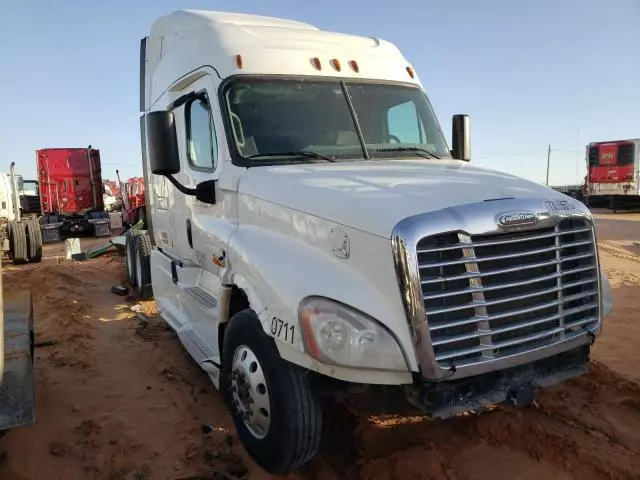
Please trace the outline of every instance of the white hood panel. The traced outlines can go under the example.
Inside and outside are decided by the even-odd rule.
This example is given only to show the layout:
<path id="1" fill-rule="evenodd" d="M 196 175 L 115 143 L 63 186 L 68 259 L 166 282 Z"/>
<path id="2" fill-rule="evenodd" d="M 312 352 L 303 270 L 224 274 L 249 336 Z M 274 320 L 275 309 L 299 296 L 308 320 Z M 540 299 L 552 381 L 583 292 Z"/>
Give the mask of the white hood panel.
<path id="1" fill-rule="evenodd" d="M 343 163 L 325 163 L 256 167 L 251 168 L 241 177 L 240 188 L 241 193 L 390 239 L 394 226 L 402 219 L 414 215 L 470 203 L 501 198 L 524 198 L 567 199 L 564 195 L 541 185 L 505 173 L 482 169 L 461 161 L 425 160 L 377 160 Z"/>

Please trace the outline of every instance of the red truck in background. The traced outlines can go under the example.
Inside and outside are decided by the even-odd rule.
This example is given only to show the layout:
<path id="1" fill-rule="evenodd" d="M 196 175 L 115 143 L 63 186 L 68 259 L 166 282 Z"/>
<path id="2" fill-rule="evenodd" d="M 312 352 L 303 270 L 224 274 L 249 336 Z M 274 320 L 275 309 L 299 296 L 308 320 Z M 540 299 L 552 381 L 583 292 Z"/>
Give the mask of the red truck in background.
<path id="1" fill-rule="evenodd" d="M 134 177 L 130 178 L 125 182 L 121 182 L 118 170 L 116 170 L 119 186 L 119 192 L 123 208 L 123 225 L 132 226 L 142 220 L 143 224 L 146 224 L 145 196 L 144 177 Z"/>
<path id="2" fill-rule="evenodd" d="M 99 149 L 87 148 L 48 148 L 37 150 L 36 155 L 41 211 L 40 223 L 44 242 L 53 242 L 69 236 L 84 235 L 105 236 L 110 235 L 110 219 L 104 207 L 100 156 Z"/>
<path id="3" fill-rule="evenodd" d="M 103 182 L 104 187 L 105 191 L 105 194 L 107 194 L 114 197 L 119 197 L 119 187 L 116 181 L 105 179 Z"/>
<path id="4" fill-rule="evenodd" d="M 134 177 L 128 179 L 124 186 L 124 193 L 127 200 L 127 207 L 125 213 L 125 222 L 132 225 L 136 224 L 140 220 L 144 220 L 145 210 L 145 198 L 144 179 L 141 177 Z"/>
<path id="5" fill-rule="evenodd" d="M 585 194 L 588 205 L 595 208 L 608 208 L 614 210 L 621 210 L 627 208 L 640 208 L 640 139 L 627 139 L 623 140 L 590 143 L 586 148 L 587 172 L 585 187 Z"/>

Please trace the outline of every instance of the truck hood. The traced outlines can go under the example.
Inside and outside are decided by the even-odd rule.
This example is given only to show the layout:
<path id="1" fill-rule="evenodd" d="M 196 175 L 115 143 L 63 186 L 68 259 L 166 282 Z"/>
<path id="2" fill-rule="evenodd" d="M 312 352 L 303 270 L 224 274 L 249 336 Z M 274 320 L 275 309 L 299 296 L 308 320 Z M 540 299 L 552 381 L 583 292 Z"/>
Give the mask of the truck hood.
<path id="1" fill-rule="evenodd" d="M 512 175 L 473 166 L 466 162 L 451 160 L 381 160 L 256 167 L 250 168 L 241 178 L 239 188 L 241 193 L 383 237 L 390 238 L 394 227 L 403 218 L 449 207 L 499 198 L 528 198 L 567 199 L 564 195 L 541 185 Z"/>

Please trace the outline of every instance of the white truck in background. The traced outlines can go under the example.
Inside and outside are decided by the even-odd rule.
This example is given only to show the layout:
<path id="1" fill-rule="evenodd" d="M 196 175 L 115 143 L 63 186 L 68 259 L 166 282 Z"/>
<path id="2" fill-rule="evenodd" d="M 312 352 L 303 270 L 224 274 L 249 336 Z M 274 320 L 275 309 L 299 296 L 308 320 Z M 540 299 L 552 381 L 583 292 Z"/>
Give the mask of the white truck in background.
<path id="1" fill-rule="evenodd" d="M 323 423 L 317 384 L 360 384 L 398 386 L 411 402 L 438 418 L 504 401 L 523 406 L 531 402 L 534 390 L 587 372 L 590 347 L 612 305 L 607 281 L 600 271 L 593 219 L 585 206 L 551 189 L 510 175 L 470 166 L 468 116 L 455 115 L 450 151 L 415 70 L 396 47 L 384 40 L 327 32 L 305 23 L 243 14 L 182 10 L 158 19 L 141 43 L 141 133 L 147 216 L 146 232 L 129 233 L 128 274 L 147 299 L 153 294 L 161 315 L 178 334 L 182 344 L 225 396 L 243 445 L 260 466 L 271 473 L 285 473 L 312 459 L 318 447 Z"/>
<path id="2" fill-rule="evenodd" d="M 0 437 L 9 430 L 18 427 L 31 425 L 35 420 L 34 354 L 34 329 L 32 293 L 28 290 L 3 290 L 2 264 L 0 260 Z M 28 261 L 39 262 L 42 256 L 42 242 L 38 220 L 21 218 L 18 177 L 15 173 L 15 166 L 12 162 L 10 173 L 0 173 L 0 238 L 1 250 L 8 253 L 14 264 L 24 263 Z"/>
<path id="3" fill-rule="evenodd" d="M 20 190 L 20 183 L 35 183 L 31 181 L 22 181 L 22 177 L 15 174 L 15 162 L 11 162 L 10 173 L 0 173 L 0 251 L 7 254 L 15 266 L 26 263 L 38 263 L 42 260 L 43 246 L 43 239 L 40 225 L 37 215 L 23 215 L 20 195 L 26 193 Z"/>

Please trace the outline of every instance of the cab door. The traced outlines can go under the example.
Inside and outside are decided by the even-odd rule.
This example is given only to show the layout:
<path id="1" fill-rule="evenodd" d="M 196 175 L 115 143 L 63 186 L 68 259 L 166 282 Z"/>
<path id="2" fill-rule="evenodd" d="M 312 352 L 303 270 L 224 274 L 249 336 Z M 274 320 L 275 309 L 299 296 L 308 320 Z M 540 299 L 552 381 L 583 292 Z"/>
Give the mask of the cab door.
<path id="1" fill-rule="evenodd" d="M 184 268 L 179 269 L 180 303 L 187 312 L 189 320 L 189 332 L 183 334 L 193 335 L 190 341 L 195 342 L 207 351 L 205 356 L 215 362 L 219 362 L 218 341 L 219 303 L 221 288 L 220 274 L 224 271 L 225 251 L 228 240 L 237 223 L 227 212 L 232 209 L 229 201 L 233 199 L 234 191 L 226 192 L 216 183 L 215 204 L 204 203 L 191 196 L 176 192 L 176 200 L 171 215 L 171 223 L 177 239 L 177 254 L 183 261 Z M 193 81 L 184 80 L 180 82 L 184 86 L 175 102 L 181 106 L 174 109 L 181 167 L 181 172 L 175 177 L 185 186 L 191 188 L 204 181 L 219 180 L 225 166 L 223 159 L 228 155 L 224 142 L 223 124 L 215 93 L 219 84 L 216 76 L 208 68 L 192 73 Z"/>
<path id="2" fill-rule="evenodd" d="M 178 178 L 183 185 L 193 188 L 199 183 L 212 180 L 218 180 L 222 171 L 220 144 L 223 138 L 221 117 L 217 105 L 215 93 L 218 83 L 207 70 L 192 73 L 198 78 L 180 91 L 179 99 L 185 103 L 173 112 L 178 120 L 176 122 L 181 163 L 181 171 Z M 226 235 L 219 231 L 219 222 L 224 216 L 224 197 L 217 195 L 216 204 L 206 204 L 199 201 L 193 196 L 178 194 L 181 198 L 174 206 L 172 213 L 172 226 L 176 233 L 178 254 L 187 264 L 196 265 L 213 274 L 217 274 L 218 270 L 212 260 L 213 253 L 221 253 L 226 243 Z"/>

